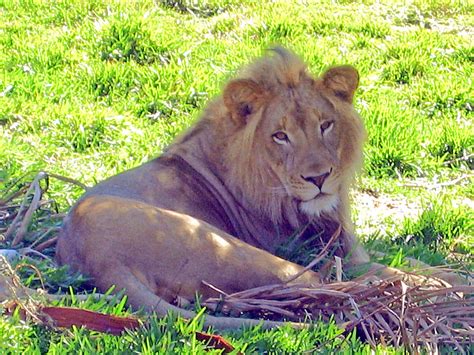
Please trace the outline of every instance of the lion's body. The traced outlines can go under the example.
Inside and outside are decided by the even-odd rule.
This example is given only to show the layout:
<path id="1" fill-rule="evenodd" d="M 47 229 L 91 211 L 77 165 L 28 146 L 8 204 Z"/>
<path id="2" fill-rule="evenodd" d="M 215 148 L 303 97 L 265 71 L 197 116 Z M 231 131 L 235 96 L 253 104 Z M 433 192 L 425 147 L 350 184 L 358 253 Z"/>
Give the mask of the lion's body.
<path id="1" fill-rule="evenodd" d="M 144 165 L 106 180 L 87 192 L 70 212 L 59 239 L 57 250 L 58 260 L 92 277 L 96 285 L 104 291 L 112 285 L 126 289 L 131 304 L 163 312 L 173 307 L 168 303 L 180 298 L 192 300 L 197 292 L 205 297 L 217 294 L 204 281 L 226 292 L 232 292 L 262 285 L 284 282 L 303 268 L 274 256 L 276 248 L 299 228 L 311 222 L 310 232 L 331 235 L 340 224 L 343 228 L 341 253 L 356 263 L 368 261 L 365 253 L 358 245 L 352 233 L 349 212 L 348 189 L 361 159 L 364 131 L 361 121 L 352 107 L 352 96 L 357 86 L 357 73 L 350 67 L 334 68 L 325 73 L 321 79 L 312 79 L 299 59 L 281 48 L 276 55 L 257 62 L 240 77 L 227 85 L 223 95 L 210 104 L 197 124 L 175 142 L 159 157 Z M 308 271 L 299 278 L 299 282 L 316 283 L 320 282 L 318 273 Z"/>

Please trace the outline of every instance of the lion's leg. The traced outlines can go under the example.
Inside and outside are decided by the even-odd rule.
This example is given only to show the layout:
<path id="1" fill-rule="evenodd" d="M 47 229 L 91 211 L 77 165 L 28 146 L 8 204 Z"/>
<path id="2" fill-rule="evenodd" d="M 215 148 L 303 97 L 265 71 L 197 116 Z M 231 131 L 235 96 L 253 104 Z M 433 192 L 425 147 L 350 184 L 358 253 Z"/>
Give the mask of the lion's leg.
<path id="1" fill-rule="evenodd" d="M 104 281 L 111 284 L 115 284 L 117 290 L 125 289 L 128 298 L 128 302 L 137 308 L 141 308 L 148 313 L 155 313 L 162 318 L 171 312 L 182 318 L 190 320 L 197 316 L 195 312 L 177 307 L 171 304 L 151 291 L 149 287 L 141 282 L 127 267 L 122 266 L 116 268 L 114 273 L 109 275 L 105 274 L 103 276 Z M 253 319 L 229 317 L 219 317 L 206 315 L 204 319 L 204 328 L 211 327 L 219 329 L 235 329 L 244 326 L 255 326 L 260 325 L 263 329 L 268 329 L 284 325 L 289 323 L 292 327 L 301 328 L 309 326 L 303 323 L 270 321 L 266 320 L 264 321 Z M 121 274 L 120 280 L 117 282 L 116 272 Z"/>
<path id="2" fill-rule="evenodd" d="M 444 268 L 434 267 L 414 258 L 406 257 L 403 259 L 408 262 L 408 266 L 414 270 L 409 275 L 414 278 L 414 274 L 419 274 L 420 279 L 418 281 L 430 279 L 438 279 L 446 282 L 451 285 L 457 285 L 468 284 L 472 281 L 470 276 L 463 277 L 454 271 L 447 270 Z M 384 271 L 385 267 L 385 275 L 398 275 L 404 271 L 386 266 L 378 263 L 373 263 L 373 270 L 377 270 Z M 371 251 L 370 254 L 380 258 L 386 256 L 386 254 L 382 252 Z"/>
<path id="3" fill-rule="evenodd" d="M 458 275 L 431 268 L 426 264 L 410 258 L 407 259 L 411 267 L 426 270 L 407 272 L 375 262 L 371 262 L 368 254 L 352 233 L 344 233 L 342 237 L 345 248 L 345 252 L 347 255 L 346 271 L 353 275 L 361 275 L 358 280 L 375 277 L 381 279 L 401 279 L 410 284 L 414 284 L 433 283 L 441 285 L 458 284 L 462 284 L 461 278 Z"/>
<path id="4" fill-rule="evenodd" d="M 251 246 L 206 223 L 186 215 L 162 209 L 137 201 L 111 196 L 92 196 L 81 201 L 70 215 L 58 244 L 58 257 L 61 262 L 70 264 L 84 273 L 92 276 L 96 285 L 104 291 L 114 284 L 120 287 L 125 287 L 132 303 L 137 306 L 142 304 L 153 293 L 171 303 L 177 296 L 193 301 L 196 292 L 206 297 L 216 296 L 216 292 L 201 282 L 204 281 L 228 293 L 264 285 L 280 283 L 300 271 L 302 267 L 277 257 L 269 253 Z M 319 274 L 309 271 L 298 278 L 297 282 L 319 283 Z M 131 281 L 130 275 L 123 273 L 124 266 L 133 276 L 133 280 L 139 280 L 140 284 Z"/>
<path id="5" fill-rule="evenodd" d="M 410 285 L 430 284 L 442 286 L 447 286 L 461 284 L 463 283 L 461 278 L 456 274 L 442 271 L 421 262 L 413 262 L 413 260 L 408 260 L 410 266 L 415 269 L 408 272 L 376 262 L 370 261 L 355 262 L 347 265 L 349 273 L 353 275 L 360 276 L 356 279 L 361 281 L 365 279 L 371 280 L 375 277 L 376 279 L 395 280 L 400 279 Z"/>

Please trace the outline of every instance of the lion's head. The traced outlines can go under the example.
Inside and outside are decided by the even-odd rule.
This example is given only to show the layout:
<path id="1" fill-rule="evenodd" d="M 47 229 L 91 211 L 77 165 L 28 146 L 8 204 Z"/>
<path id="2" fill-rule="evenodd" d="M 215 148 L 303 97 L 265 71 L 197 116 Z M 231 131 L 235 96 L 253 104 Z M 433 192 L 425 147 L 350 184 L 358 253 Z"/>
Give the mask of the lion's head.
<path id="1" fill-rule="evenodd" d="M 361 160 L 362 154 L 362 145 L 365 135 L 363 125 L 352 104 L 353 96 L 358 84 L 358 72 L 350 66 L 335 67 L 326 71 L 320 78 L 313 78 L 299 58 L 282 48 L 276 48 L 273 55 L 257 62 L 251 66 L 239 77 L 229 82 L 224 90 L 225 118 L 219 117 L 220 130 L 225 138 L 223 145 L 223 162 L 226 167 L 226 182 L 246 204 L 264 213 L 276 223 L 286 220 L 297 226 L 302 219 L 338 214 L 341 221 L 348 219 L 348 187 Z"/>

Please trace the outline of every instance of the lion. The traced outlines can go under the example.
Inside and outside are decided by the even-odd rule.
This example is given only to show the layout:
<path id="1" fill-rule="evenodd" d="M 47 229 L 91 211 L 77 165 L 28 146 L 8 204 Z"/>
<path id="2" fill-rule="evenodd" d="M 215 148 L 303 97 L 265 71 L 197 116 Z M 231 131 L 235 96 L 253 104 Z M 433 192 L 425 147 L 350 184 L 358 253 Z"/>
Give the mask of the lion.
<path id="1" fill-rule="evenodd" d="M 303 270 L 302 266 L 276 256 L 275 251 L 296 231 L 309 225 L 305 233 L 313 234 L 320 233 L 326 239 L 341 227 L 338 253 L 348 266 L 369 263 L 369 257 L 354 235 L 350 216 L 349 189 L 355 174 L 361 165 L 363 144 L 366 134 L 363 124 L 353 105 L 353 98 L 359 82 L 358 72 L 352 66 L 337 66 L 329 69 L 318 78 L 311 76 L 303 62 L 291 51 L 278 47 L 268 55 L 252 64 L 238 76 L 227 83 L 222 94 L 210 103 L 196 124 L 176 140 L 158 157 L 143 165 L 107 179 L 86 192 L 71 210 L 64 222 L 57 244 L 57 261 L 91 277 L 95 286 L 104 291 L 114 285 L 116 290 L 125 290 L 130 305 L 162 316 L 172 311 L 191 319 L 194 313 L 174 305 L 178 300 L 193 301 L 198 293 L 204 299 L 218 295 L 217 290 L 230 293 L 264 285 L 286 282 Z M 259 324 L 260 320 L 207 316 L 205 324 L 220 328 Z M 315 285 L 321 283 L 321 275 L 314 271 L 306 271 L 293 282 Z M 280 322 L 266 321 L 265 326 L 276 326 Z"/>

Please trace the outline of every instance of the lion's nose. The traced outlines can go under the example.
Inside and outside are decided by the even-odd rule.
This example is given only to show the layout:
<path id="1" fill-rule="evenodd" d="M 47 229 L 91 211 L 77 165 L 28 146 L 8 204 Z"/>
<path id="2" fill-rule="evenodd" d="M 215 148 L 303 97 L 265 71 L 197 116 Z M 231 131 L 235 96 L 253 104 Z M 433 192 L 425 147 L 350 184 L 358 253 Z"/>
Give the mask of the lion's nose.
<path id="1" fill-rule="evenodd" d="M 332 172 L 332 168 L 327 172 L 318 176 L 303 176 L 302 174 L 302 178 L 306 181 L 313 183 L 315 185 L 321 190 L 324 183 L 327 178 L 331 173 Z"/>

